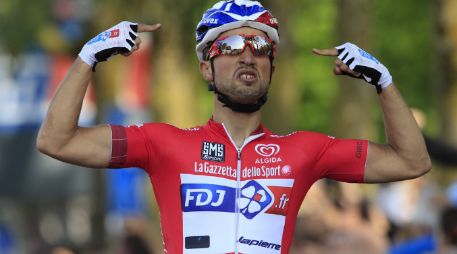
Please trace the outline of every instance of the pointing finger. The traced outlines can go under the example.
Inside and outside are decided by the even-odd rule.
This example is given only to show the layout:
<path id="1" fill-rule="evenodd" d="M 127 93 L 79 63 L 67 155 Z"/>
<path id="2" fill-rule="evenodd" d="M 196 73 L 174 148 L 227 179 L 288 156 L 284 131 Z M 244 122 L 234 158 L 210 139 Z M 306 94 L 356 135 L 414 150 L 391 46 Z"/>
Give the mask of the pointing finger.
<path id="1" fill-rule="evenodd" d="M 317 55 L 324 56 L 338 56 L 339 53 L 338 52 L 336 48 L 330 48 L 328 49 L 313 49 L 312 52 Z"/>
<path id="2" fill-rule="evenodd" d="M 147 25 L 149 24 L 140 24 L 139 22 L 138 27 L 138 32 L 152 32 L 158 30 L 161 26 L 161 24 Z"/>

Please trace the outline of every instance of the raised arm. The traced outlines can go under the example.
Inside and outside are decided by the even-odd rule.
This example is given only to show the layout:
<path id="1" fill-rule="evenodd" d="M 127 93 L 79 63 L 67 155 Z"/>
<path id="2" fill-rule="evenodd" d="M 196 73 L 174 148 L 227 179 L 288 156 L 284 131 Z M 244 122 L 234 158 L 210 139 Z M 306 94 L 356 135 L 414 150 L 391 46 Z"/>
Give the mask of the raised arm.
<path id="1" fill-rule="evenodd" d="M 361 78 L 376 87 L 384 117 L 384 124 L 387 137 L 387 144 L 377 144 L 373 142 L 369 142 L 367 159 L 365 171 L 365 182 L 370 183 L 379 183 L 403 180 L 418 177 L 428 172 L 431 168 L 431 161 L 428 154 L 422 134 L 410 110 L 397 89 L 387 69 L 375 58 L 351 43 L 347 43 L 335 48 L 321 50 L 317 49 L 312 50 L 316 54 L 326 56 L 337 56 L 334 71 L 335 75 L 348 75 L 357 78 Z"/>
<path id="2" fill-rule="evenodd" d="M 111 130 L 109 124 L 86 128 L 78 126 L 78 121 L 85 93 L 92 75 L 92 70 L 98 62 L 105 61 L 111 56 L 119 53 L 128 56 L 139 48 L 141 42 L 136 32 L 151 32 L 157 30 L 161 25 L 152 25 L 136 24 L 128 22 L 122 22 L 95 37 L 86 44 L 65 77 L 52 100 L 45 119 L 40 129 L 37 140 L 37 148 L 43 153 L 62 161 L 86 167 L 101 168 L 108 166 L 111 156 Z"/>

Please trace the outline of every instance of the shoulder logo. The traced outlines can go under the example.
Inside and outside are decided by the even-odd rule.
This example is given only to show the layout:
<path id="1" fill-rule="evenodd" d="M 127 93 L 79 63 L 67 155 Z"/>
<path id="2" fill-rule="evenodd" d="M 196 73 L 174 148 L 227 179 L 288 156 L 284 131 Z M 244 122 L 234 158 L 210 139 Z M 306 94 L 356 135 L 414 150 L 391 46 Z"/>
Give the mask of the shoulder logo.
<path id="1" fill-rule="evenodd" d="M 204 160 L 220 162 L 224 162 L 225 160 L 225 145 L 223 144 L 203 141 L 202 146 L 201 155 L 201 159 Z"/>
<path id="2" fill-rule="evenodd" d="M 266 157 L 272 156 L 278 154 L 280 150 L 280 146 L 276 144 L 257 144 L 255 147 L 255 151 L 260 155 Z"/>

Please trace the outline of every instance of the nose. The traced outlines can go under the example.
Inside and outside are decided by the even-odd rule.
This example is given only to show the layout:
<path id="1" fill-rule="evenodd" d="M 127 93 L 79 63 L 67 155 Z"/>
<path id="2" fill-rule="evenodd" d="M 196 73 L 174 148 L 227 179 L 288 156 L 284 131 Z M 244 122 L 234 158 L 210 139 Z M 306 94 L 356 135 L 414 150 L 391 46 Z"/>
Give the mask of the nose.
<path id="1" fill-rule="evenodd" d="M 244 50 L 242 54 L 240 56 L 240 62 L 242 63 L 251 65 L 256 63 L 256 60 L 253 52 L 250 46 L 248 45 L 246 45 Z"/>

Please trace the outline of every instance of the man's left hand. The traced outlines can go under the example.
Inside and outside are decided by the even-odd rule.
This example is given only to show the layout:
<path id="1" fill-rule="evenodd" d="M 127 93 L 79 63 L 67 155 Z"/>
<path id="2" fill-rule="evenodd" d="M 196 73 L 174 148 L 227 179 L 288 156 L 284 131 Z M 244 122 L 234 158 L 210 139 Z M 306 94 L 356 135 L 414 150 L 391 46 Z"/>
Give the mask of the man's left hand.
<path id="1" fill-rule="evenodd" d="M 368 83 L 374 85 L 379 93 L 385 88 L 391 84 L 392 84 L 392 77 L 386 67 L 374 57 L 354 44 L 350 43 L 346 43 L 334 48 L 326 49 L 313 49 L 313 53 L 323 56 L 336 56 L 334 72 L 337 75 L 348 75 L 357 78 L 363 79 Z"/>

